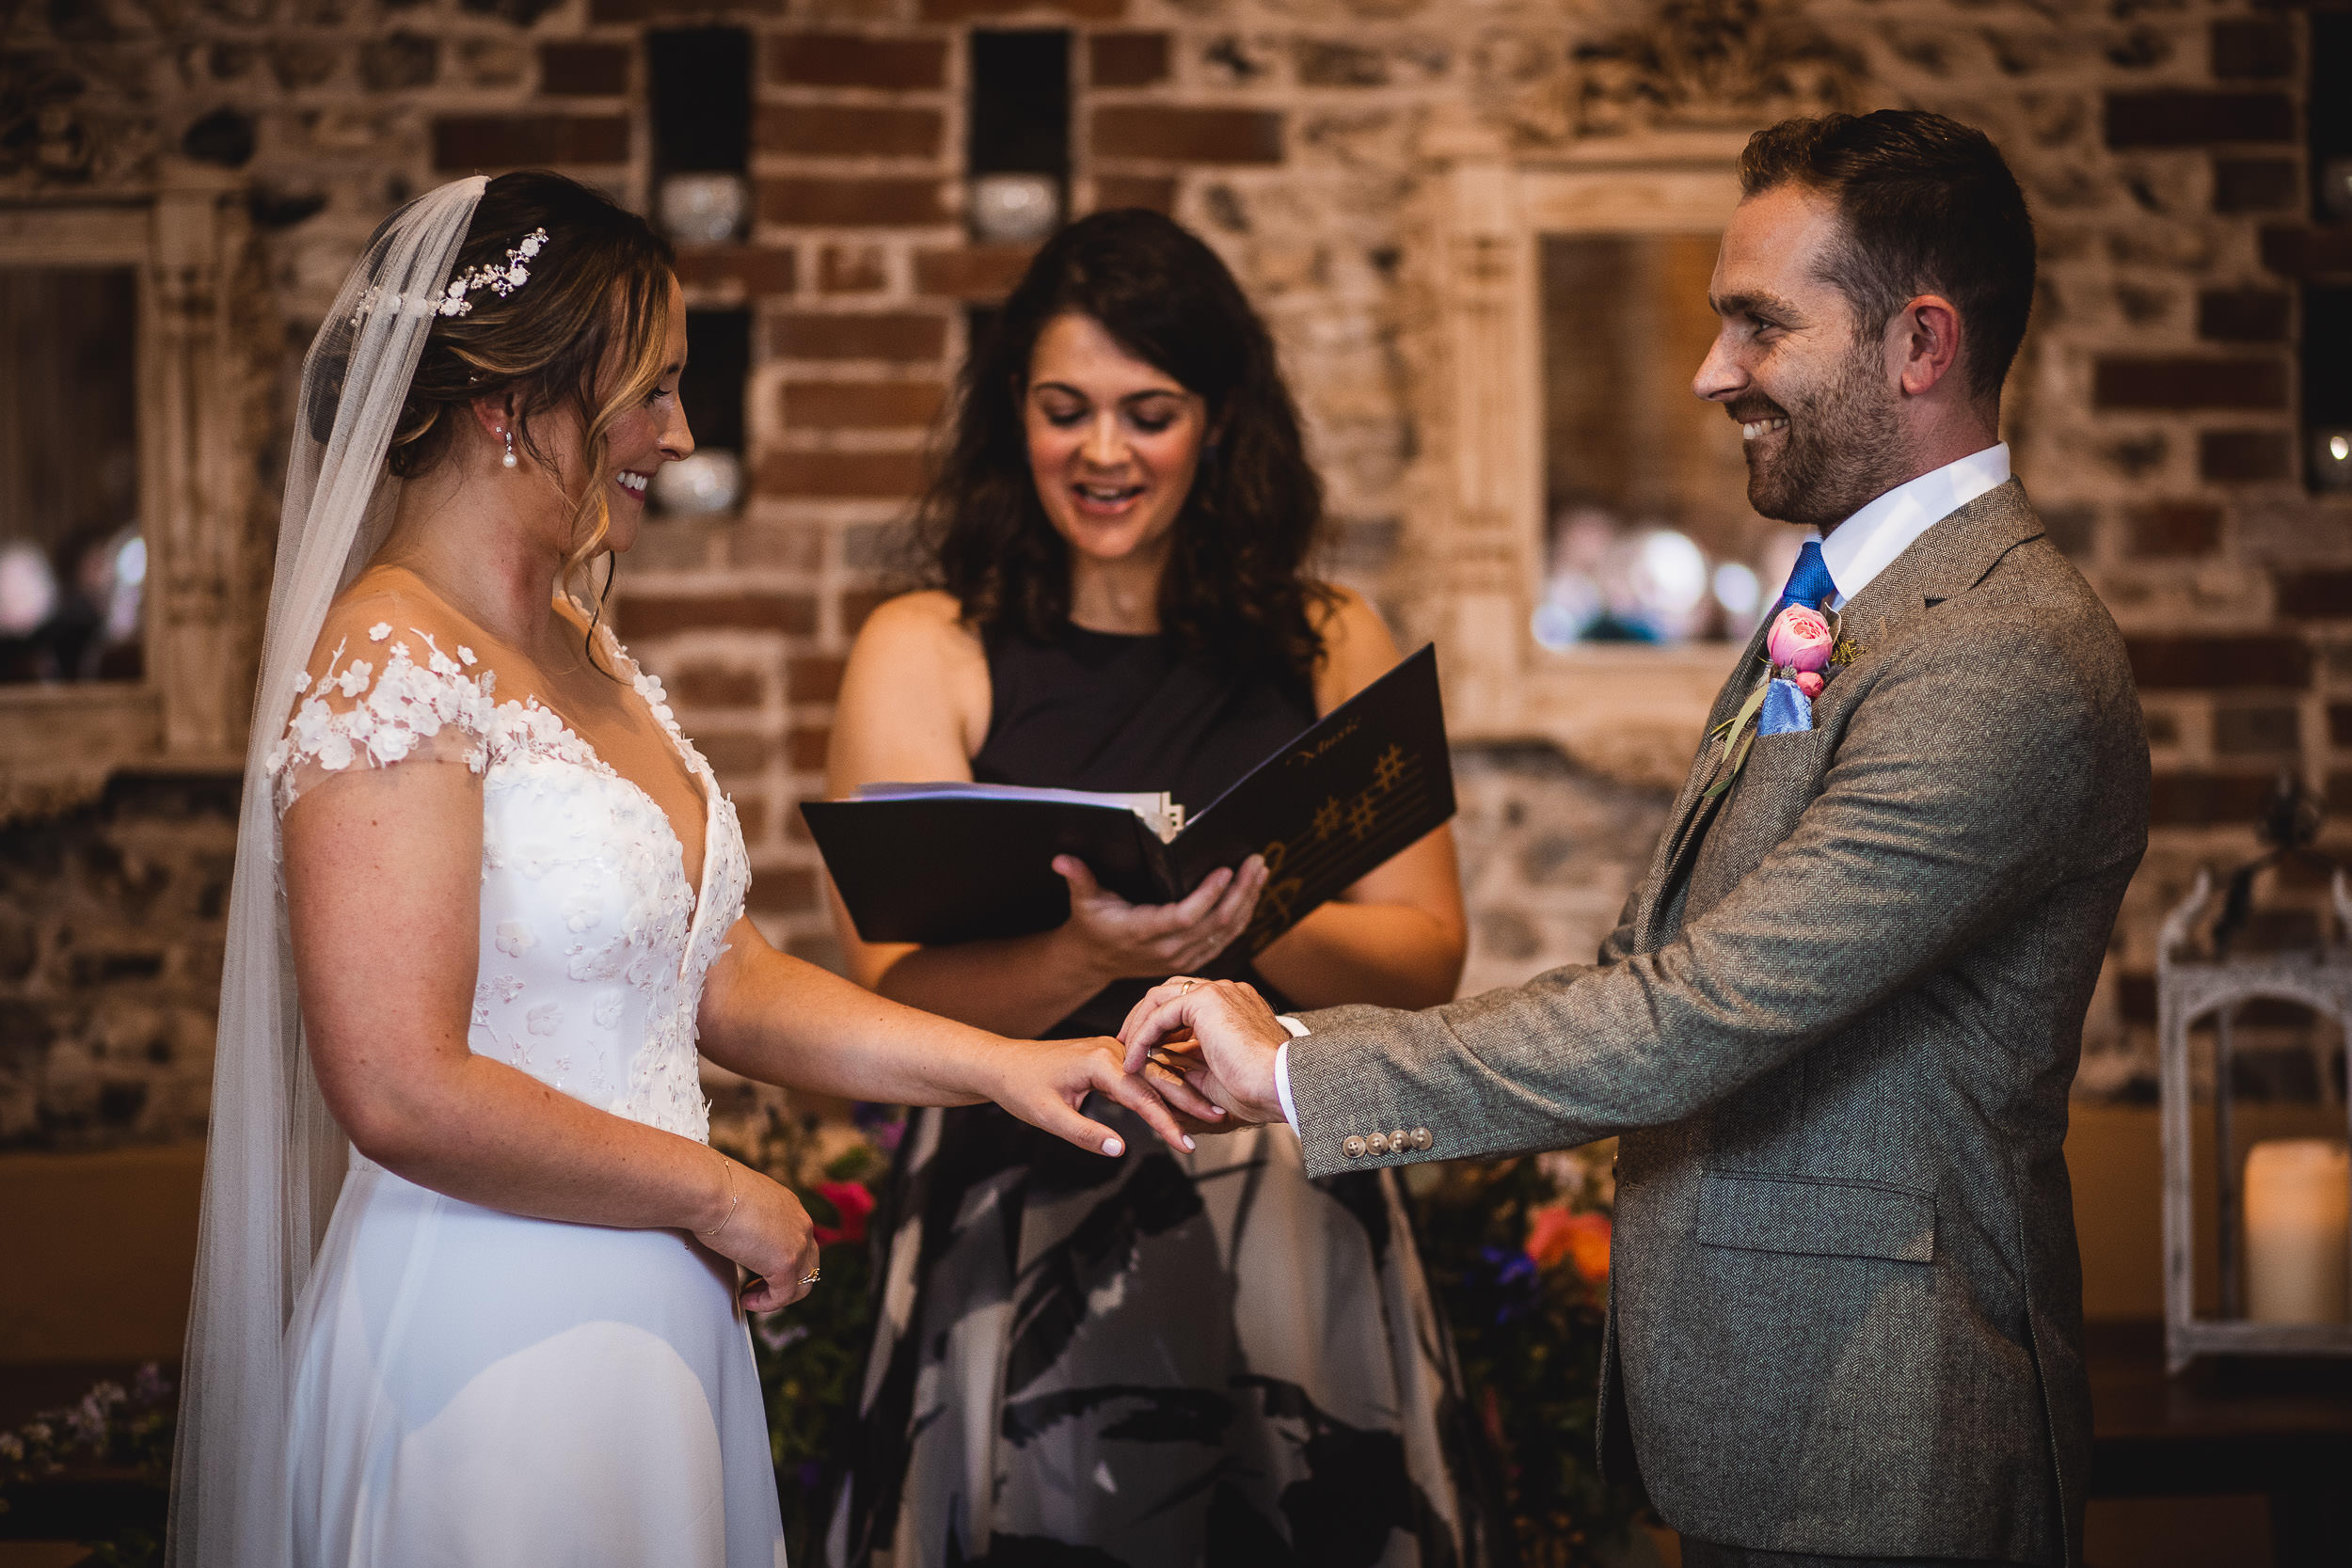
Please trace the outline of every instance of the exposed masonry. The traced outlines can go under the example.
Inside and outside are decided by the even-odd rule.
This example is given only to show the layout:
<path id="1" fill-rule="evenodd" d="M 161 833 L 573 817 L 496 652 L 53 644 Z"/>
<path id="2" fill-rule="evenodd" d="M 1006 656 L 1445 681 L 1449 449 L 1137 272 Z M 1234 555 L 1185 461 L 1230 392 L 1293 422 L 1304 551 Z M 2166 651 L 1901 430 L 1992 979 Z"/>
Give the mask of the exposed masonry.
<path id="1" fill-rule="evenodd" d="M 2352 850 L 2352 508 L 2309 500 L 2293 479 L 2297 281 L 2352 277 L 2352 230 L 2310 227 L 2300 138 L 2304 24 L 2294 10 L 2143 0 L 1822 0 L 1804 8 L 1649 0 L 786 0 L 719 6 L 655 0 L 91 0 L 11 10 L 0 67 L 32 130 L 0 139 L 0 197 L 49 199 L 140 187 L 167 157 L 217 163 L 246 181 L 282 329 L 282 388 L 350 258 L 388 205 L 458 171 L 552 163 L 644 202 L 649 177 L 638 38 L 649 26 L 729 22 L 756 35 L 755 227 L 748 243 L 682 257 L 691 301 L 756 311 L 748 422 L 753 497 L 731 521 L 653 524 L 622 572 L 615 615 L 739 801 L 755 864 L 754 914 L 780 944 L 823 961 L 834 950 L 796 801 L 818 789 L 841 660 L 860 621 L 887 588 L 903 506 L 965 337 L 963 307 L 1001 295 L 1026 255 L 966 243 L 959 216 L 964 36 L 972 24 L 1076 28 L 1075 203 L 1169 209 L 1220 247 L 1274 325 L 1331 489 L 1334 570 L 1411 626 L 1425 590 L 1405 526 L 1436 312 L 1406 228 L 1450 131 L 1466 119 L 1548 147 L 1643 123 L 1755 122 L 1785 89 L 1737 76 L 1767 27 L 1812 29 L 1804 56 L 1870 105 L 1912 103 L 1956 113 L 1999 138 L 2036 205 L 2045 282 L 2010 405 L 2020 472 L 2130 637 L 2154 742 L 2156 837 L 2126 904 L 2087 1037 L 2086 1093 L 2140 1093 L 2152 1061 L 2153 935 L 2201 863 L 2247 859 L 2253 816 L 2279 768 L 2295 768 L 2342 805 L 2328 842 Z M 226 858 L 226 813 L 162 802 L 181 786 L 125 781 L 96 806 L 7 842 L 0 855 L 0 1139 L 156 1136 L 196 1125 L 217 923 L 199 867 Z M 1477 985 L 1587 956 L 1656 802 L 1530 752 L 1485 750 L 1461 760 Z M 2265 938 L 2291 943 L 2317 933 L 2315 888 L 2278 889 Z M 1676 76 L 1674 40 L 1723 50 Z M 176 891 L 100 868 L 111 854 Z"/>

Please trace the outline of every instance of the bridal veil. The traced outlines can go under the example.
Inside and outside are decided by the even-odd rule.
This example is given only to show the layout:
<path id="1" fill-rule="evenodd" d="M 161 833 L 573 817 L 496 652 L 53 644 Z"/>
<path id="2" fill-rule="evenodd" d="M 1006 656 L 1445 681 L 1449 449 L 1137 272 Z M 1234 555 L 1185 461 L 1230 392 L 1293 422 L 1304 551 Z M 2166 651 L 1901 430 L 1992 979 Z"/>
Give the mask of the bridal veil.
<path id="1" fill-rule="evenodd" d="M 263 759 L 281 733 L 332 597 L 365 563 L 389 526 L 399 488 L 385 461 L 407 389 L 486 179 L 474 175 L 411 200 L 380 227 L 339 293 L 305 359 L 246 764 L 220 1006 L 198 1260 L 183 1372 L 167 1555 L 183 1568 L 286 1568 L 291 1549 L 286 1476 L 287 1372 L 284 1335 L 344 1175 L 347 1148 L 312 1079 L 302 1042 L 278 865 L 278 829 Z"/>

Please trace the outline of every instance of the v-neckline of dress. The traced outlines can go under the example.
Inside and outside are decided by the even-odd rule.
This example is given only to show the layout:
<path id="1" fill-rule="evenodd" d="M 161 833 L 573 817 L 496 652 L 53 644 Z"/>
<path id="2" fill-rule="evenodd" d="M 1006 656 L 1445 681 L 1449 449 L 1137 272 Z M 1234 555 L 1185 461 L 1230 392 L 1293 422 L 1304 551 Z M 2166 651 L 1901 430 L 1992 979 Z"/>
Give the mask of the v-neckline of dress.
<path id="1" fill-rule="evenodd" d="M 717 782 L 707 763 L 689 746 L 664 703 L 658 703 L 645 689 L 643 669 L 620 646 L 608 628 L 599 628 L 607 655 L 628 661 L 628 686 L 667 737 L 701 794 L 705 813 L 702 832 L 703 857 L 699 879 L 687 878 L 684 863 L 684 841 L 666 808 L 643 784 L 614 768 L 564 714 L 534 693 L 518 700 L 517 706 L 544 711 L 601 776 L 611 778 L 634 792 L 660 818 L 677 851 L 676 873 L 679 882 L 687 886 L 691 903 L 685 949 L 678 959 L 681 975 L 690 964 L 700 933 L 718 853 L 713 839 L 720 818 Z"/>

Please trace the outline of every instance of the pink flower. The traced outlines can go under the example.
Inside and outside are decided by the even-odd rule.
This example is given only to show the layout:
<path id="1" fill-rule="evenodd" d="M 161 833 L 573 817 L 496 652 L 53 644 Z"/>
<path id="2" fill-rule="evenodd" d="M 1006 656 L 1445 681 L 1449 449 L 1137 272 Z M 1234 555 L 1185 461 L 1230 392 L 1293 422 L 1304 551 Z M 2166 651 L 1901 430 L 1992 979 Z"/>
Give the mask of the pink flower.
<path id="1" fill-rule="evenodd" d="M 867 1218 L 876 1206 L 876 1198 L 866 1186 L 853 1180 L 820 1183 L 817 1195 L 835 1210 L 842 1223 L 837 1227 L 818 1226 L 814 1227 L 814 1239 L 821 1245 L 838 1243 L 860 1243 L 866 1239 Z"/>
<path id="2" fill-rule="evenodd" d="M 1549 1268 L 1564 1260 L 1571 1261 L 1578 1275 L 1592 1285 L 1607 1279 L 1612 1226 L 1609 1217 L 1596 1212 L 1575 1212 L 1561 1205 L 1549 1205 L 1533 1212 L 1524 1250 L 1540 1267 Z"/>
<path id="3" fill-rule="evenodd" d="M 1819 612 L 1794 604 L 1782 610 L 1767 634 L 1767 654 L 1772 665 L 1802 673 L 1819 672 L 1828 665 L 1835 640 L 1828 623 Z"/>
<path id="4" fill-rule="evenodd" d="M 1794 682 L 1809 700 L 1819 698 L 1826 685 L 1825 678 L 1819 673 L 1810 670 L 1798 672 L 1793 678 Z"/>

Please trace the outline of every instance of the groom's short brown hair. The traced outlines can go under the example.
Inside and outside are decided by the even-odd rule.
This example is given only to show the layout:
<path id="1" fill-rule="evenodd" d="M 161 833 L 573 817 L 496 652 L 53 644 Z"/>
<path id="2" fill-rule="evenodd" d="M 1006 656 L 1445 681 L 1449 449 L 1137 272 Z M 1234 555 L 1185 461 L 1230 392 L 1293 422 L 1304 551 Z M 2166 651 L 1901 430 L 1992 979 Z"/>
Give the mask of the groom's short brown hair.
<path id="1" fill-rule="evenodd" d="M 1909 300 L 1924 293 L 1941 293 L 1958 308 L 1962 320 L 1962 354 L 1969 390 L 1979 400 L 1995 400 L 2025 333 L 2035 285 L 2035 239 L 2024 195 L 1997 149 L 1983 133 L 1937 114 L 1916 110 L 1882 110 L 1861 116 L 1838 114 L 1786 119 L 1753 135 L 1742 151 L 1739 170 L 1743 198 L 1792 182 L 1835 198 L 1846 237 L 1828 265 L 1829 279 L 1856 306 L 1862 332 L 1875 337 Z"/>

